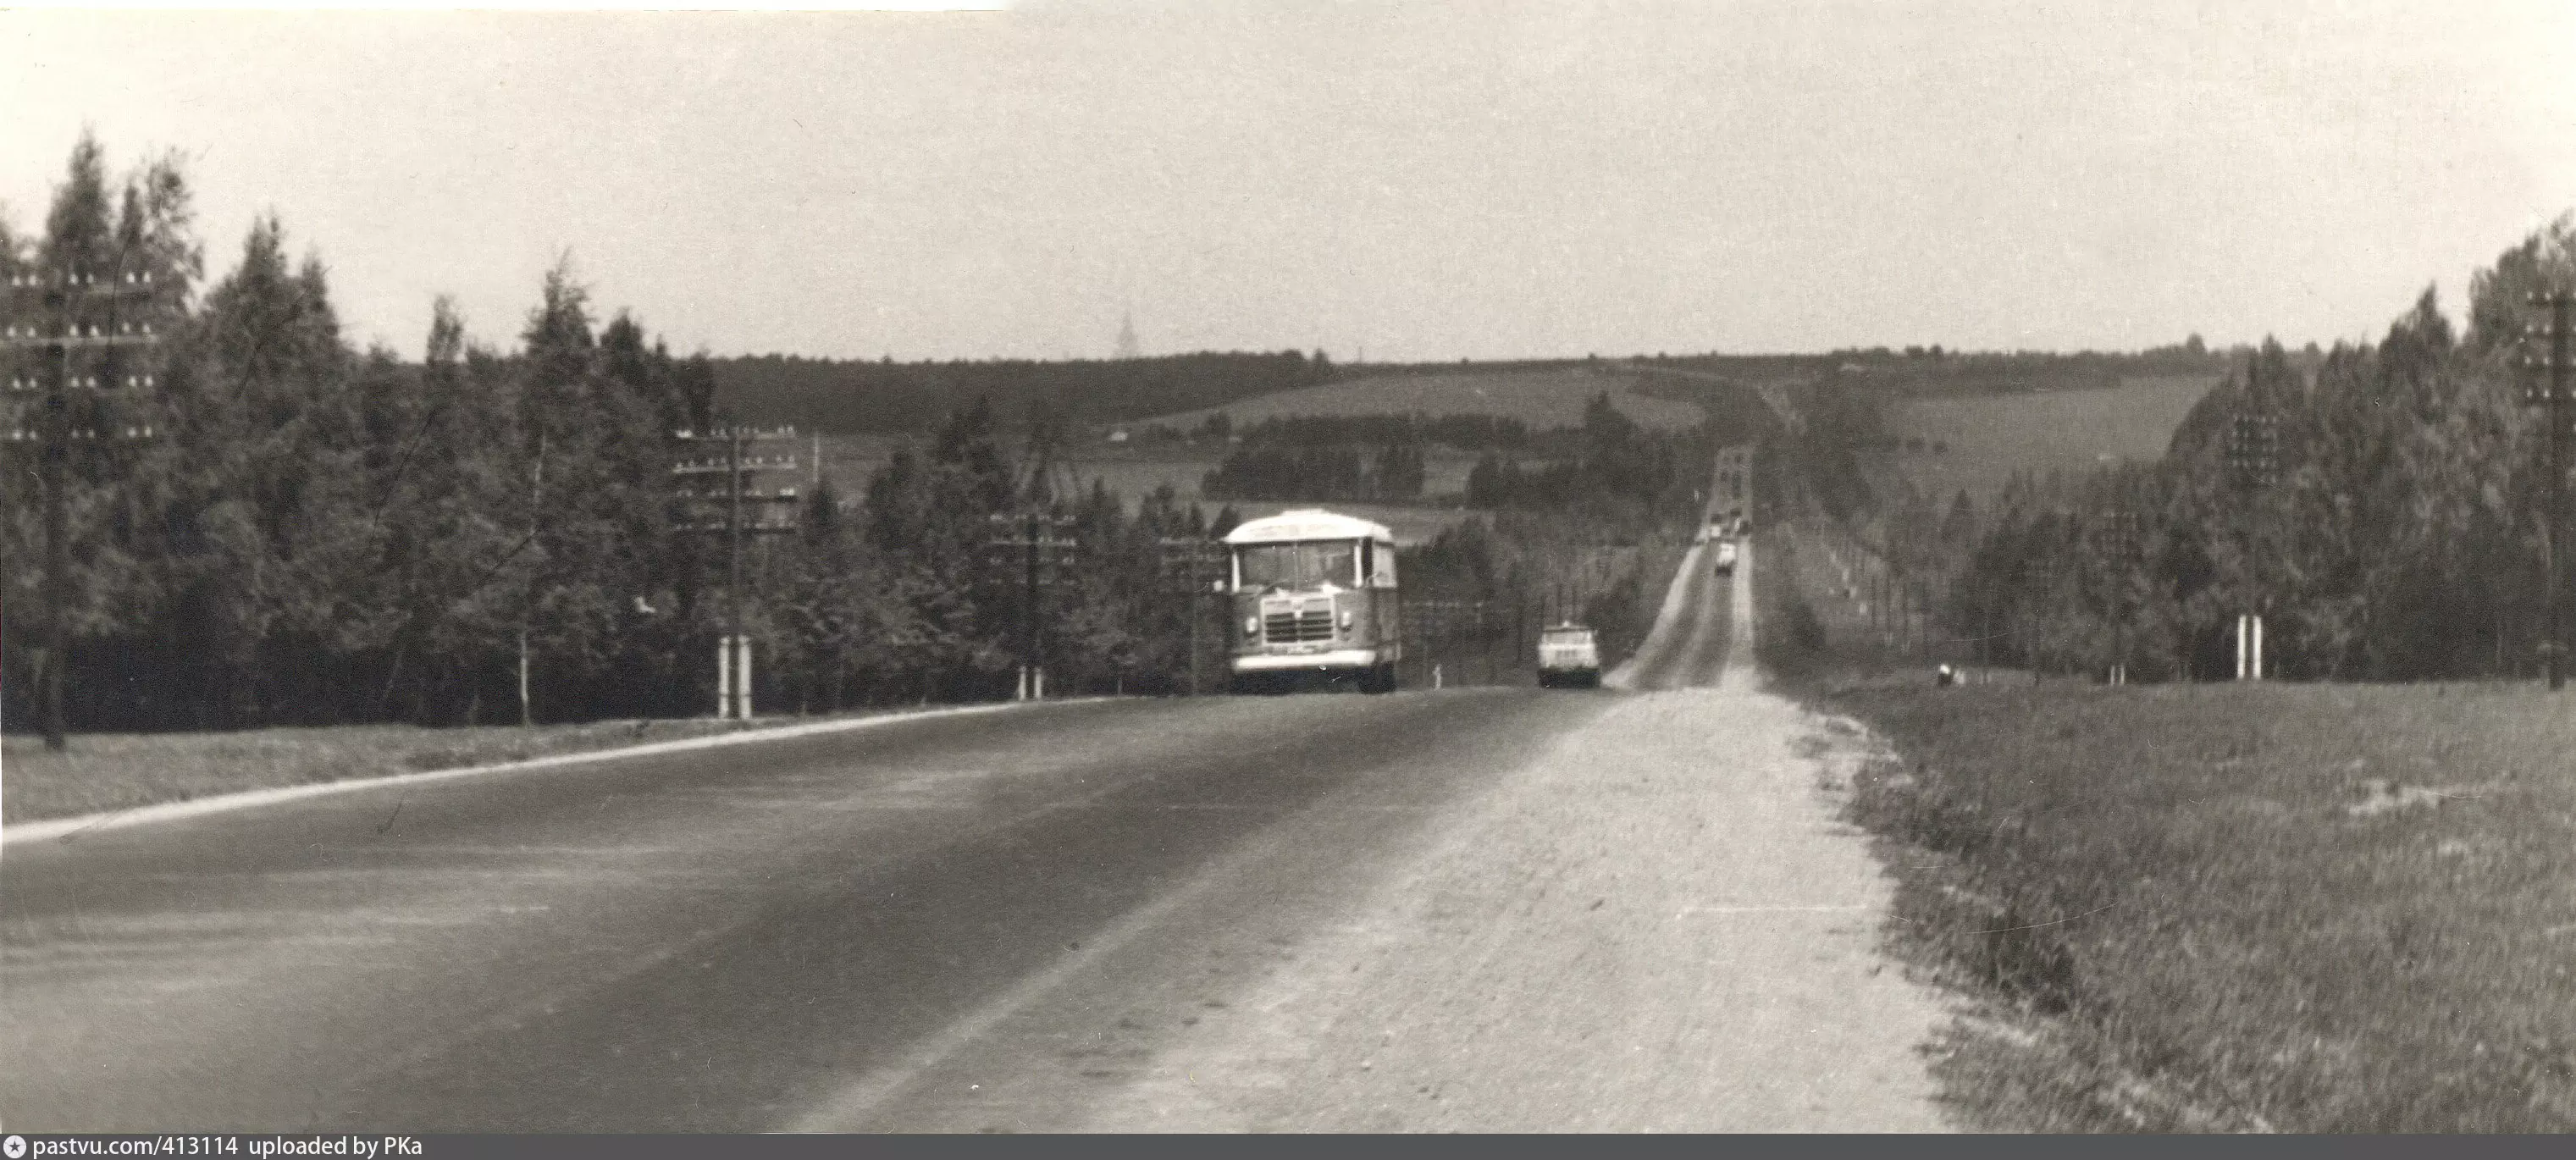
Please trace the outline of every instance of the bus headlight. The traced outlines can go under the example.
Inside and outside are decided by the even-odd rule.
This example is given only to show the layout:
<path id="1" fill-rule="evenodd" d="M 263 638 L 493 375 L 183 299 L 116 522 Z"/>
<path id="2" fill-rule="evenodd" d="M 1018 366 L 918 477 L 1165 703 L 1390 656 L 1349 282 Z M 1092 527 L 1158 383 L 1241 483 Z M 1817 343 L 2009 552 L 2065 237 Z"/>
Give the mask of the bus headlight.
<path id="1" fill-rule="evenodd" d="M 1354 614 L 1348 610 L 1343 610 L 1340 615 L 1339 623 L 1342 630 L 1347 633 L 1354 625 Z"/>
<path id="2" fill-rule="evenodd" d="M 1244 625 L 1244 630 L 1247 637 L 1257 637 L 1260 632 L 1261 622 L 1257 615 L 1247 616 Z"/>

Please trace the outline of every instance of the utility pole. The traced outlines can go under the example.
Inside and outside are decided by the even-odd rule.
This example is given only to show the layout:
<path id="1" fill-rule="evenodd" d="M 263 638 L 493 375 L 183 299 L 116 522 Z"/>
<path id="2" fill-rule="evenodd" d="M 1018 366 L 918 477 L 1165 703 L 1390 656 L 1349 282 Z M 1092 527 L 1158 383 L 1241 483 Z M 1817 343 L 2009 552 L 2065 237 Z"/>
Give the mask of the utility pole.
<path id="1" fill-rule="evenodd" d="M 1038 629 L 1039 538 L 1038 515 L 1033 509 L 1026 517 L 1025 567 L 1026 571 L 1026 598 L 1022 628 L 1023 653 L 1029 673 L 1030 688 L 1022 699 L 1043 699 L 1043 660 Z"/>
<path id="2" fill-rule="evenodd" d="M 42 395 L 34 416 L 12 414 L 5 442 L 32 449 L 37 461 L 45 552 L 37 666 L 38 697 L 46 748 L 59 751 L 67 747 L 64 697 L 70 655 L 66 611 L 70 602 L 68 489 L 71 459 L 76 450 L 152 439 L 149 425 L 107 425 L 100 406 L 104 393 L 121 387 L 143 392 L 154 387 L 153 375 L 123 366 L 121 351 L 159 343 L 151 318 L 127 318 L 124 307 L 131 301 L 148 306 L 157 287 L 148 271 L 126 271 L 119 259 L 105 272 L 75 268 L 14 274 L 7 281 L 8 320 L 0 329 L 0 351 L 40 351 L 46 372 L 30 373 L 12 363 L 8 386 L 12 395 Z M 33 303 L 36 317 L 29 319 L 26 304 Z"/>
<path id="3" fill-rule="evenodd" d="M 517 633 L 517 700 L 523 729 L 533 726 L 529 621 L 533 614 L 536 595 L 532 576 L 526 592 Z M 543 476 L 549 443 L 547 433 L 540 428 L 532 470 L 531 501 L 529 512 L 531 541 L 540 533 L 543 509 Z"/>
<path id="4" fill-rule="evenodd" d="M 2236 522 L 2249 585 L 2248 610 L 2237 617 L 2237 680 L 2261 680 L 2263 668 L 2260 647 L 2269 600 L 2262 581 L 2262 546 L 2259 539 L 2259 499 L 2279 477 L 2278 416 L 2255 410 L 2250 403 L 2233 418 L 2227 454 L 2230 476 L 2238 494 Z"/>
<path id="5" fill-rule="evenodd" d="M 1202 695 L 1202 630 L 1207 618 L 1203 610 L 1203 598 L 1225 587 L 1230 570 L 1227 551 L 1223 543 L 1205 538 L 1165 537 L 1157 540 L 1161 555 L 1161 575 L 1168 587 L 1178 589 L 1185 595 L 1189 645 L 1189 691 L 1192 696 Z"/>
<path id="6" fill-rule="evenodd" d="M 796 456 L 756 454 L 763 443 L 797 441 L 793 426 L 772 430 L 744 427 L 726 427 L 703 433 L 683 429 L 672 434 L 680 453 L 670 469 L 689 514 L 679 530 L 697 533 L 723 533 L 727 550 L 726 630 L 718 650 L 718 718 L 747 721 L 753 716 L 751 644 L 745 631 L 742 569 L 746 537 L 796 532 L 799 491 L 790 485 L 761 489 L 758 478 L 765 473 L 796 471 Z M 722 458 L 707 445 L 721 442 Z M 709 476 L 721 477 L 712 487 L 705 483 Z M 711 509 L 722 504 L 721 516 Z"/>
<path id="7" fill-rule="evenodd" d="M 997 533 L 986 545 L 996 572 L 1018 564 L 1022 581 L 1022 603 L 1019 630 L 1019 664 L 1015 700 L 1044 699 L 1044 663 L 1042 634 L 1040 630 L 1042 585 L 1066 564 L 1065 556 L 1080 546 L 1071 533 L 1074 521 L 1069 517 L 1047 514 L 1033 504 L 1019 516 L 997 513 L 990 517 Z"/>
<path id="8" fill-rule="evenodd" d="M 2549 688 L 2554 691 L 2564 688 L 2566 643 L 2564 638 L 2561 541 L 2565 528 L 2565 500 L 2566 444 L 2569 434 L 2570 314 L 2576 295 L 2565 289 L 2531 294 L 2530 304 L 2550 309 L 2546 333 L 2550 348 L 2544 365 L 2526 356 L 2522 363 L 2527 370 L 2547 370 L 2546 380 L 2538 380 L 2524 392 L 2524 403 L 2542 407 L 2544 438 L 2545 511 L 2542 541 L 2544 560 L 2544 664 Z"/>
<path id="9" fill-rule="evenodd" d="M 2141 517 L 2124 503 L 2100 512 L 2102 554 L 2111 576 L 2111 600 L 2115 634 L 2114 657 L 2108 683 L 2121 686 L 2126 683 L 2126 667 L 2130 646 L 2130 611 L 2128 593 L 2130 574 L 2142 558 Z"/>

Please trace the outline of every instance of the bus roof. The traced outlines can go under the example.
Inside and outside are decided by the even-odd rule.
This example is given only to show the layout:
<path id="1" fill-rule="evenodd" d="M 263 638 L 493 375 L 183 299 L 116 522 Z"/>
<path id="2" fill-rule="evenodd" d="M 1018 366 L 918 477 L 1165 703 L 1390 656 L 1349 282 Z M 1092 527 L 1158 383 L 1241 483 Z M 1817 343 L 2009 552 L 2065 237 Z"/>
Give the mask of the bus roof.
<path id="1" fill-rule="evenodd" d="M 1365 538 L 1392 541 L 1393 535 L 1385 525 L 1320 509 L 1300 509 L 1242 523 L 1223 538 L 1227 544 L 1264 543 Z"/>

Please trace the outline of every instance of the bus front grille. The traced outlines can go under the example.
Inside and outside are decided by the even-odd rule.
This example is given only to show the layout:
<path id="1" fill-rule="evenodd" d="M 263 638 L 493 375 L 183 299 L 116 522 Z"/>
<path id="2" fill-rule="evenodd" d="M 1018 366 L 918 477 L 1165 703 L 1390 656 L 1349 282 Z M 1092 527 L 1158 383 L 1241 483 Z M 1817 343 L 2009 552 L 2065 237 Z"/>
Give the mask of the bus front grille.
<path id="1" fill-rule="evenodd" d="M 1301 612 L 1276 612 L 1268 614 L 1264 620 L 1264 642 L 1277 644 L 1329 641 L 1334 636 L 1332 614 L 1329 609 L 1315 609 Z"/>

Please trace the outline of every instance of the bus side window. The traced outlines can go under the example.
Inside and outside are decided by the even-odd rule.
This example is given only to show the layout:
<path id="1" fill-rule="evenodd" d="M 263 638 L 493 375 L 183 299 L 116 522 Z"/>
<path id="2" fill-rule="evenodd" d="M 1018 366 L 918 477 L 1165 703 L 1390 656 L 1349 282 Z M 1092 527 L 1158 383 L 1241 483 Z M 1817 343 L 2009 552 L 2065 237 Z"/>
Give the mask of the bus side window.
<path id="1" fill-rule="evenodd" d="M 1377 572 L 1375 541 L 1363 539 L 1360 544 L 1358 586 L 1367 587 L 1374 585 Z"/>
<path id="2" fill-rule="evenodd" d="M 1372 586 L 1391 589 L 1397 588 L 1397 555 L 1392 544 L 1379 544 L 1372 540 L 1370 544 L 1376 559 L 1376 565 L 1371 574 Z"/>

